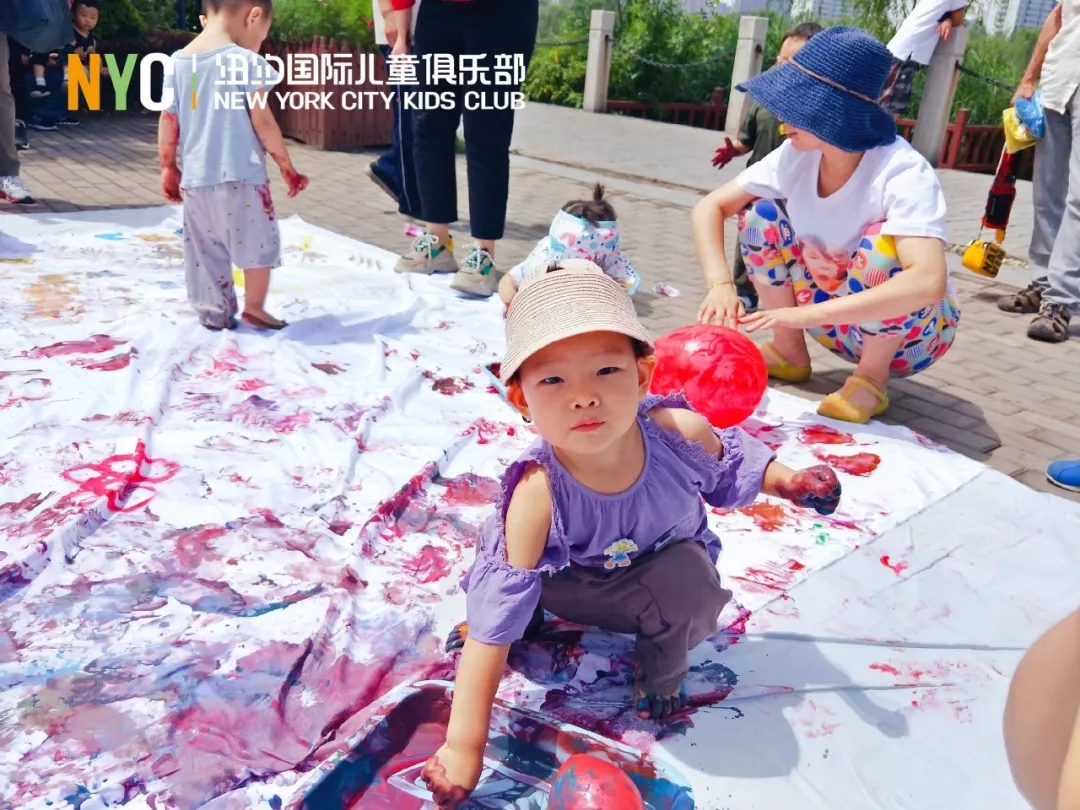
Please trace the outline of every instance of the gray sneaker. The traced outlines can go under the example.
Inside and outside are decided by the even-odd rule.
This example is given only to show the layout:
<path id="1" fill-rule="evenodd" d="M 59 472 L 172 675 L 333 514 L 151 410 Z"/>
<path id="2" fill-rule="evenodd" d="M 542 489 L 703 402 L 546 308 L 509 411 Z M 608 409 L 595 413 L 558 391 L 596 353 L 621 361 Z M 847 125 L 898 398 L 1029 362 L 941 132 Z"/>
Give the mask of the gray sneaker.
<path id="1" fill-rule="evenodd" d="M 455 290 L 467 294 L 480 297 L 489 297 L 497 291 L 497 282 L 494 263 L 489 251 L 474 244 L 469 246 L 469 253 L 461 268 L 456 274 L 451 282 L 450 287 Z"/>
<path id="2" fill-rule="evenodd" d="M 402 255 L 396 263 L 394 268 L 396 272 L 405 272 L 425 274 L 440 273 L 456 273 L 459 268 L 451 250 L 440 244 L 438 237 L 431 232 L 425 231 L 414 239 L 408 252 Z"/>
<path id="3" fill-rule="evenodd" d="M 20 178 L 16 176 L 0 176 L 0 199 L 6 200 L 13 203 L 24 204 L 29 204 L 34 203 L 34 199 L 30 191 Z"/>

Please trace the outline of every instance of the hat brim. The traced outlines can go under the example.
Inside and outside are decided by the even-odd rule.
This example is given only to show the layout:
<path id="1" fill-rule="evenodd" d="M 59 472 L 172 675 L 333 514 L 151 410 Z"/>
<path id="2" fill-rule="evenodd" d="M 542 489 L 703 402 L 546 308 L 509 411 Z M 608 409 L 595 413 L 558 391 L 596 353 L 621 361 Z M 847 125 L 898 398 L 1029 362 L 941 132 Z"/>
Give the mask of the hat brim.
<path id="1" fill-rule="evenodd" d="M 790 64 L 783 64 L 774 67 L 737 86 L 736 90 L 746 93 L 756 100 L 783 123 L 807 132 L 844 151 L 859 152 L 890 144 L 895 140 L 897 133 L 894 117 L 881 105 L 867 101 L 828 85 Z"/>

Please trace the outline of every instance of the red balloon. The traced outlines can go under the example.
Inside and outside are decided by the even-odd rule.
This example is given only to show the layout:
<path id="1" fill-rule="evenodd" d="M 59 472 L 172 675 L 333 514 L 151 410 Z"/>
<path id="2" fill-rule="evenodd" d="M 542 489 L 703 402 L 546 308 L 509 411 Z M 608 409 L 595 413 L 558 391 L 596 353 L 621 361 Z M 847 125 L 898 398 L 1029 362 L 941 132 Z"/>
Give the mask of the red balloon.
<path id="1" fill-rule="evenodd" d="M 654 341 L 657 364 L 651 388 L 652 393 L 665 395 L 681 391 L 693 407 L 715 427 L 722 429 L 738 425 L 754 413 L 766 393 L 768 382 L 766 362 L 760 350 L 747 336 L 727 327 L 695 324 L 678 329 Z"/>
<path id="2" fill-rule="evenodd" d="M 585 754 L 577 754 L 569 758 L 558 771 L 549 797 L 548 810 L 646 810 L 643 799 L 638 789 L 623 770 L 605 760 Z"/>

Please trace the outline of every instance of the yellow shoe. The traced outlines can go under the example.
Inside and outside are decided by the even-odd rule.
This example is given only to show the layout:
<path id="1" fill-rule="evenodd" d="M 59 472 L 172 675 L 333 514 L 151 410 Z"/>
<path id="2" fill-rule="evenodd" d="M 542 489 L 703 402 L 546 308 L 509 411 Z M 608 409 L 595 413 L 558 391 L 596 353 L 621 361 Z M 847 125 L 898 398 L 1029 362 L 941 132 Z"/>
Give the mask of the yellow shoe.
<path id="1" fill-rule="evenodd" d="M 808 381 L 812 374 L 812 366 L 796 366 L 787 362 L 771 342 L 762 345 L 761 349 L 766 361 L 768 376 L 781 381 L 791 383 L 802 383 Z"/>
<path id="2" fill-rule="evenodd" d="M 884 414 L 889 406 L 888 395 L 872 382 L 860 376 L 852 375 L 846 381 L 840 390 L 829 395 L 821 402 L 817 410 L 819 415 L 841 421 L 860 424 L 866 424 L 874 417 Z M 857 406 L 849 399 L 858 387 L 868 391 L 877 398 L 876 404 L 869 406 Z"/>

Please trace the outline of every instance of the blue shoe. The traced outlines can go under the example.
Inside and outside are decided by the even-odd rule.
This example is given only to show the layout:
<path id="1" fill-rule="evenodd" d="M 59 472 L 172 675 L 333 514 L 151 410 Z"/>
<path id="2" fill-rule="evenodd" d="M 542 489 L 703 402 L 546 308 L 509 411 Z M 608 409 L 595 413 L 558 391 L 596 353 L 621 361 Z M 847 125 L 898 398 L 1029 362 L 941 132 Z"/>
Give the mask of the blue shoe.
<path id="1" fill-rule="evenodd" d="M 1048 466 L 1047 473 L 1048 480 L 1055 485 L 1064 489 L 1075 492 L 1080 492 L 1080 458 L 1071 460 L 1061 460 L 1053 462 Z"/>

